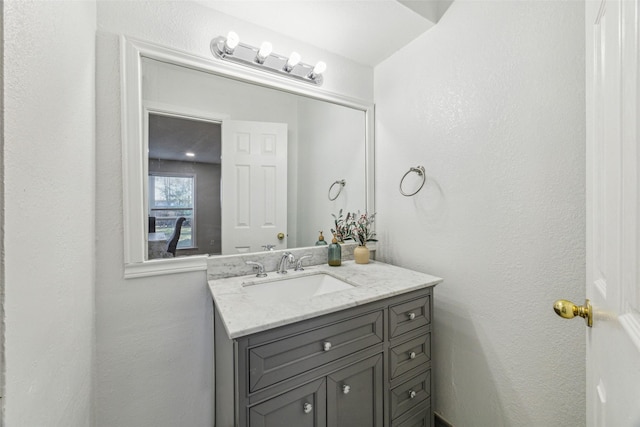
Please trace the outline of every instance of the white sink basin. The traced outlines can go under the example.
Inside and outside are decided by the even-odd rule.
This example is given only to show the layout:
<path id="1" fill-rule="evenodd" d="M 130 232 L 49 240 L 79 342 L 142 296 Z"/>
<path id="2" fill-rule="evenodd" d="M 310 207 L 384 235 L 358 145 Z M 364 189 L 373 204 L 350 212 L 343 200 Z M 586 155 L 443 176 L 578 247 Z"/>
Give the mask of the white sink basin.
<path id="1" fill-rule="evenodd" d="M 290 277 L 285 277 L 266 281 L 248 282 L 241 284 L 247 293 L 258 298 L 272 300 L 295 299 L 302 299 L 354 288 L 354 286 L 350 284 L 325 273 L 315 273 L 315 274 Z"/>

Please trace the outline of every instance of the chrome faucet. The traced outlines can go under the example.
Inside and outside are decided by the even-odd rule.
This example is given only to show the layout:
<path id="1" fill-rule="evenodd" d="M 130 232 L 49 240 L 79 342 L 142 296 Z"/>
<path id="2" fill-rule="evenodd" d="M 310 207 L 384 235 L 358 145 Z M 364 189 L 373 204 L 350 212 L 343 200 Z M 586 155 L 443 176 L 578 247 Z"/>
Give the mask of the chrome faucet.
<path id="1" fill-rule="evenodd" d="M 278 274 L 287 274 L 287 270 L 288 264 L 292 264 L 295 263 L 295 259 L 294 255 L 288 252 L 285 252 L 282 256 L 282 257 L 279 263 L 277 271 Z"/>

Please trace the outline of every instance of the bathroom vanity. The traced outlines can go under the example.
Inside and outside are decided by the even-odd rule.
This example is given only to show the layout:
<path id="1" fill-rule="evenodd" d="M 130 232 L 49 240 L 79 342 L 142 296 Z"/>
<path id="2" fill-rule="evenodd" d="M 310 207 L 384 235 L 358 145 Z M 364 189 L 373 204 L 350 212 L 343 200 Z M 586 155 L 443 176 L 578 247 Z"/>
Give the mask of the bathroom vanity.
<path id="1" fill-rule="evenodd" d="M 396 427 L 433 426 L 433 413 L 431 403 L 431 358 L 433 286 L 441 282 L 440 278 L 377 262 L 361 266 L 348 260 L 339 268 L 319 264 L 299 272 L 291 270 L 286 275 L 258 279 L 253 275 L 208 281 L 215 302 L 215 386 L 217 427 L 303 426 Z M 307 279 L 343 283 L 344 287 L 305 290 Z M 299 284 L 304 290 L 297 294 L 293 288 Z M 261 292 L 272 286 L 273 292 Z"/>

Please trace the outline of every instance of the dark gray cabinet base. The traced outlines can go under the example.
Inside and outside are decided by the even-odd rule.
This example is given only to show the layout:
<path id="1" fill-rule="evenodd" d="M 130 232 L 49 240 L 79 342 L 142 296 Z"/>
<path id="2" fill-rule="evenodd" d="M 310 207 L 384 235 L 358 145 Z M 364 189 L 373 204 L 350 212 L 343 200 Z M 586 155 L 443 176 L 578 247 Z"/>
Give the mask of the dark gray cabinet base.
<path id="1" fill-rule="evenodd" d="M 432 287 L 383 300 L 232 340 L 228 338 L 216 309 L 215 330 L 215 403 L 216 427 L 433 427 L 433 414 L 431 406 L 431 339 Z"/>

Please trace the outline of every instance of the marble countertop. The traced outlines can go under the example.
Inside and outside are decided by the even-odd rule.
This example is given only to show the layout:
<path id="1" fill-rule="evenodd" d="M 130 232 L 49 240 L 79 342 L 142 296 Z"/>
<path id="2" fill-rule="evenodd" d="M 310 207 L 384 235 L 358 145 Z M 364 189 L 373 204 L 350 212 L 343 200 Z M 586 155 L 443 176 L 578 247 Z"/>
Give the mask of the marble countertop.
<path id="1" fill-rule="evenodd" d="M 296 298 L 266 299 L 257 297 L 246 291 L 245 284 L 260 282 L 251 286 L 261 286 L 263 281 L 276 280 L 280 278 L 275 272 L 269 272 L 267 278 L 257 279 L 255 274 L 221 279 L 213 279 L 208 282 L 214 301 L 228 335 L 232 339 L 349 308 L 438 284 L 443 280 L 434 276 L 375 261 L 365 264 L 356 264 L 352 261 L 343 261 L 342 266 L 332 267 L 325 264 L 306 267 L 303 272 L 289 271 L 286 278 L 323 273 L 327 273 L 352 285 L 352 288 L 307 298 Z"/>

